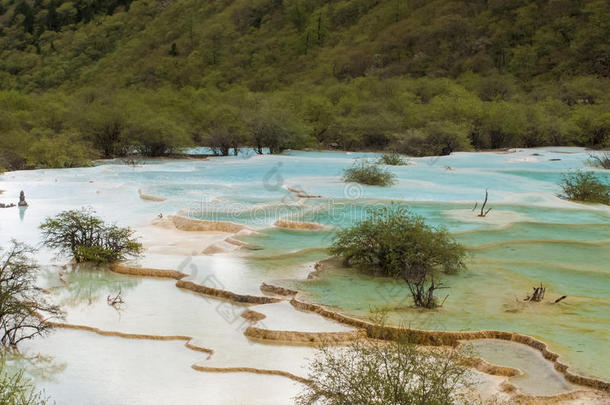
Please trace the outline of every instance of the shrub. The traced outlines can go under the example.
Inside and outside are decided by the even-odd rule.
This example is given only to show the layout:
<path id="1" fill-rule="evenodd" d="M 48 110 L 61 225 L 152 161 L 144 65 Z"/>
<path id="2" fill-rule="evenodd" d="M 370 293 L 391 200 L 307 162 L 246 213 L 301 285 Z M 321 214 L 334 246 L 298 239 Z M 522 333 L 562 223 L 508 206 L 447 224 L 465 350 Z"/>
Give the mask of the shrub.
<path id="1" fill-rule="evenodd" d="M 100 246 L 77 246 L 73 253 L 75 261 L 79 263 L 86 262 L 91 262 L 97 264 L 103 264 L 115 262 L 118 260 L 118 254 L 112 250 L 104 248 Z"/>
<path id="2" fill-rule="evenodd" d="M 78 133 L 68 133 L 60 135 L 53 135 L 48 131 L 33 131 L 31 132 L 38 132 L 41 137 L 32 143 L 28 150 L 27 157 L 28 164 L 34 167 L 65 168 L 87 166 L 91 164 L 91 156 L 90 147 L 80 140 Z"/>
<path id="3" fill-rule="evenodd" d="M 378 163 L 387 165 L 398 166 L 406 165 L 408 164 L 408 160 L 402 157 L 400 154 L 396 153 L 388 153 L 390 154 L 385 154 L 380 157 Z"/>
<path id="4" fill-rule="evenodd" d="M 135 239 L 133 230 L 107 224 L 99 218 L 95 216 L 93 211 L 84 208 L 80 210 L 65 211 L 52 218 L 47 218 L 40 226 L 43 238 L 43 242 L 47 247 L 60 249 L 63 253 L 70 253 L 77 262 L 91 261 L 99 264 L 115 262 L 124 259 L 128 256 L 137 256 L 141 251 L 141 244 Z"/>
<path id="5" fill-rule="evenodd" d="M 595 175 L 593 172 L 582 172 L 578 172 L 564 175 L 561 185 L 566 198 L 572 200 L 577 201 L 599 203 L 610 205 L 610 187 L 601 182 Z"/>
<path id="6" fill-rule="evenodd" d="M 404 341 L 386 342 L 376 341 L 357 341 L 346 347 L 322 347 L 310 364 L 309 378 L 311 382 L 296 399 L 297 405 L 345 405 L 358 404 L 381 405 L 390 404 L 411 405 L 428 404 L 449 405 L 465 403 L 473 403 L 471 398 L 466 399 L 468 390 L 472 385 L 465 360 L 454 350 L 420 349 Z"/>
<path id="7" fill-rule="evenodd" d="M 420 129 L 409 130 L 401 136 L 399 136 L 396 142 L 393 146 L 398 152 L 413 156 L 439 156 L 448 155 L 455 151 L 471 150 L 472 146 L 469 139 L 467 130 L 464 126 L 454 124 L 450 122 L 442 121 L 444 122 L 430 122 L 424 127 Z"/>
<path id="8" fill-rule="evenodd" d="M 388 170 L 382 169 L 378 165 L 364 161 L 359 162 L 355 162 L 353 166 L 344 170 L 343 180 L 346 182 L 353 182 L 368 185 L 385 186 L 389 186 L 395 183 L 395 175 Z"/>
<path id="9" fill-rule="evenodd" d="M 0 258 L 0 343 L 4 346 L 15 346 L 23 340 L 44 334 L 53 326 L 45 320 L 61 317 L 62 313 L 58 306 L 51 304 L 41 289 L 37 288 L 35 284 L 38 267 L 31 257 L 34 252 L 32 248 L 12 240 L 11 245 Z M 0 400 L 2 404 L 7 403 Z"/>
<path id="10" fill-rule="evenodd" d="M 465 253 L 463 246 L 456 242 L 446 230 L 434 228 L 426 224 L 421 216 L 414 215 L 404 208 L 392 206 L 370 210 L 370 217 L 351 227 L 338 232 L 330 249 L 331 253 L 342 257 L 345 265 L 354 265 L 379 269 L 386 275 L 394 277 L 401 277 L 407 284 L 416 306 L 428 308 L 434 308 L 440 304 L 434 294 L 435 290 L 443 287 L 439 280 L 439 271 L 445 273 L 454 273 L 464 268 L 463 260 Z"/>
<path id="11" fill-rule="evenodd" d="M 0 360 L 0 404 L 21 405 L 44 405 L 48 403 L 48 400 L 35 390 L 35 388 L 31 381 L 25 378 L 22 371 L 18 371 L 17 373 L 10 373 L 5 370 L 5 364 L 4 360 Z"/>

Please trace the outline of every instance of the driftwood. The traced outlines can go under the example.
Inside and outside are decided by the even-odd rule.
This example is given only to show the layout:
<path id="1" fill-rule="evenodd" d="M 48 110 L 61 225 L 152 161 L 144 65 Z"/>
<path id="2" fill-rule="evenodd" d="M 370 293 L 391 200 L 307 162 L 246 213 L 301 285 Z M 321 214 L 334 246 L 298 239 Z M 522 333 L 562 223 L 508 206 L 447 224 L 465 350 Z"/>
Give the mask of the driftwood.
<path id="1" fill-rule="evenodd" d="M 565 295 L 563 296 L 562 296 L 554 301 L 554 303 L 557 303 L 565 299 L 566 298 L 568 297 Z"/>
<path id="2" fill-rule="evenodd" d="M 111 297 L 109 294 L 107 297 L 107 301 L 108 305 L 109 305 L 115 308 L 115 309 L 119 309 L 119 306 L 124 303 L 124 302 L 121 295 L 121 291 L 119 291 L 119 292 L 115 297 Z"/>
<path id="3" fill-rule="evenodd" d="M 486 215 L 490 212 L 492 208 L 488 208 L 486 211 L 485 209 L 488 199 L 488 191 L 486 188 L 485 193 L 485 198 L 481 207 L 480 212 L 478 215 L 480 217 L 486 217 Z M 477 209 L 478 203 L 479 202 L 476 202 L 472 210 L 473 212 Z"/>
<path id="4" fill-rule="evenodd" d="M 323 196 L 319 195 L 311 195 L 307 193 L 303 190 L 296 188 L 287 187 L 288 191 L 289 191 L 296 195 L 297 197 L 302 198 L 320 198 Z"/>
<path id="5" fill-rule="evenodd" d="M 533 291 L 532 295 L 525 298 L 525 301 L 534 302 L 541 302 L 544 298 L 545 293 L 546 289 L 541 283 L 539 287 L 533 287 Z"/>
<path id="6" fill-rule="evenodd" d="M 599 155 L 593 154 L 589 154 L 590 161 L 592 162 L 594 166 L 597 166 L 606 169 L 610 169 L 610 153 L 606 152 L 603 153 Z"/>

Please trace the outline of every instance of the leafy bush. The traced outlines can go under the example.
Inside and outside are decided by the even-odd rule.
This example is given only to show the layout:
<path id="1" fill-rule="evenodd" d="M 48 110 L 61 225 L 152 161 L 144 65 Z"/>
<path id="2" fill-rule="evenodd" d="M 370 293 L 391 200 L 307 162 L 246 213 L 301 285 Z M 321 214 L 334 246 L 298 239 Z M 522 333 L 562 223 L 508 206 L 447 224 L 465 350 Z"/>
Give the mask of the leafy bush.
<path id="1" fill-rule="evenodd" d="M 28 164 L 33 167 L 64 168 L 88 166 L 91 162 L 91 157 L 90 147 L 79 138 L 79 134 L 74 133 L 59 135 L 53 135 L 44 131 L 34 131 L 33 129 L 32 133 L 40 132 L 38 140 L 34 141 L 28 150 L 27 157 Z"/>
<path id="2" fill-rule="evenodd" d="M 342 257 L 345 265 L 354 265 L 377 269 L 389 276 L 402 278 L 407 284 L 416 306 L 434 308 L 440 304 L 434 294 L 435 290 L 443 286 L 439 281 L 439 270 L 444 273 L 454 273 L 464 268 L 465 249 L 444 229 L 435 228 L 426 224 L 423 217 L 413 214 L 401 207 L 393 206 L 370 210 L 370 217 L 351 227 L 339 231 L 330 249 L 331 253 Z"/>
<path id="3" fill-rule="evenodd" d="M 79 263 L 86 262 L 91 262 L 97 264 L 103 264 L 115 262 L 119 260 L 118 253 L 100 246 L 77 246 L 73 253 L 75 261 Z"/>
<path id="4" fill-rule="evenodd" d="M 460 151 L 471 150 L 472 146 L 469 138 L 467 129 L 462 125 L 458 125 L 447 121 L 437 122 L 433 121 L 427 123 L 425 127 L 418 129 L 411 129 L 397 139 L 394 147 L 398 152 L 413 156 L 431 156 L 448 155 L 455 151 Z"/>
<path id="5" fill-rule="evenodd" d="M 565 197 L 571 200 L 596 203 L 600 203 L 610 205 L 610 187 L 599 180 L 593 172 L 580 172 L 564 175 L 563 180 L 561 184 Z"/>
<path id="6" fill-rule="evenodd" d="M 395 183 L 395 175 L 388 170 L 382 169 L 378 165 L 364 161 L 354 163 L 352 167 L 344 170 L 343 180 L 346 182 L 353 182 L 368 185 L 385 186 L 389 186 Z"/>
<path id="7" fill-rule="evenodd" d="M 322 347 L 310 364 L 309 378 L 311 382 L 296 399 L 297 405 L 345 405 L 358 404 L 381 405 L 390 404 L 411 405 L 428 404 L 449 405 L 467 403 L 473 403 L 472 398 L 466 399 L 467 391 L 472 385 L 465 360 L 454 350 L 441 351 L 437 349 L 419 349 L 412 344 L 403 341 L 383 342 L 377 341 L 357 341 L 346 347 Z"/>
<path id="8" fill-rule="evenodd" d="M 5 370 L 5 364 L 4 360 L 0 360 L 0 404 L 15 405 L 44 405 L 48 403 L 48 399 L 44 398 L 40 393 L 36 392 L 35 388 L 31 381 L 25 378 L 22 371 L 18 371 L 17 373 L 11 373 Z"/>
<path id="9" fill-rule="evenodd" d="M 125 259 L 128 256 L 138 255 L 141 251 L 141 245 L 134 236 L 134 231 L 129 228 L 122 228 L 115 225 L 110 225 L 94 215 L 93 211 L 84 208 L 80 210 L 65 211 L 52 218 L 47 218 L 40 226 L 43 238 L 43 242 L 47 247 L 59 249 L 63 252 L 71 254 L 77 262 L 90 261 L 100 264 L 113 262 Z"/>
<path id="10" fill-rule="evenodd" d="M 380 157 L 378 163 L 387 165 L 398 166 L 406 165 L 408 164 L 408 160 L 402 157 L 400 154 L 396 153 L 388 153 L 390 154 L 385 154 Z"/>

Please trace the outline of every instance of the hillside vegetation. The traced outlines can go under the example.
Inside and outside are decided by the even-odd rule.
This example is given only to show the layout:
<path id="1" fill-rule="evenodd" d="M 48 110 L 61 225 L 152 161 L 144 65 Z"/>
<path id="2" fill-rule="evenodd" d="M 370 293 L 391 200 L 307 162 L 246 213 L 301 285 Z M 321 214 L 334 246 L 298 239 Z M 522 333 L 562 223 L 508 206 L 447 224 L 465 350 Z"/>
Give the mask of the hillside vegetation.
<path id="1" fill-rule="evenodd" d="M 208 145 L 218 154 L 229 154 L 237 147 L 269 148 L 273 154 L 288 148 L 321 147 L 386 150 L 412 155 L 445 154 L 458 150 L 555 145 L 579 145 L 600 148 L 610 145 L 610 4 L 605 0 L 227 0 L 0 0 L 0 166 L 9 169 L 33 167 L 67 167 L 86 164 L 91 158 L 119 156 L 136 152 L 154 156 L 175 152 L 185 146 Z"/>

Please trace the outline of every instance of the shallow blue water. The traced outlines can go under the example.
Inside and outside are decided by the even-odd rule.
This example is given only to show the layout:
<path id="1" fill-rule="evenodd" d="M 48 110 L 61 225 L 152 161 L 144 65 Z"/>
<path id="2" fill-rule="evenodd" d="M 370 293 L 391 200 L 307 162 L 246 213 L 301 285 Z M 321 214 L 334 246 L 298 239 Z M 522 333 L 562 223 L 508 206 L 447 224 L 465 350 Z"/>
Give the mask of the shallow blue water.
<path id="1" fill-rule="evenodd" d="M 397 175 L 397 184 L 391 187 L 373 187 L 341 182 L 342 172 L 359 159 L 376 160 L 379 154 L 369 153 L 288 151 L 281 155 L 257 155 L 247 151 L 236 157 L 215 157 L 204 160 L 148 159 L 139 167 L 126 166 L 119 161 L 106 161 L 89 168 L 11 172 L 0 175 L 0 202 L 16 202 L 20 190 L 24 190 L 31 207 L 26 210 L 0 209 L 0 245 L 5 247 L 11 237 L 37 245 L 39 241 L 38 225 L 47 217 L 63 210 L 89 206 L 107 220 L 136 227 L 148 225 L 159 214 L 182 214 L 196 218 L 236 222 L 256 228 L 261 234 L 241 238 L 262 250 L 242 252 L 239 264 L 250 281 L 292 277 L 294 267 L 325 256 L 323 251 L 282 256 L 303 250 L 327 247 L 332 242 L 333 230 L 350 225 L 365 217 L 370 207 L 400 204 L 425 217 L 429 224 L 445 227 L 471 247 L 489 244 L 497 245 L 473 250 L 469 273 L 448 279 L 451 297 L 439 316 L 447 329 L 505 328 L 531 334 L 547 340 L 584 373 L 606 377 L 610 364 L 591 361 L 591 351 L 581 354 L 582 345 L 594 348 L 595 356 L 609 359 L 607 311 L 610 305 L 610 282 L 607 271 L 610 210 L 607 206 L 581 204 L 560 199 L 558 183 L 564 173 L 577 170 L 594 170 L 599 178 L 610 185 L 610 174 L 587 167 L 588 152 L 578 148 L 519 149 L 508 153 L 458 153 L 443 157 L 412 158 L 407 166 L 386 168 Z M 360 314 L 372 306 L 401 305 L 405 295 L 399 300 L 386 300 L 378 289 L 389 281 L 352 273 L 340 273 L 328 279 L 298 285 L 315 299 Z M 561 306 L 544 308 L 537 312 L 513 313 L 515 300 L 540 282 L 548 284 L 550 294 L 570 296 Z M 272 226 L 279 219 L 320 223 L 329 227 L 322 231 L 283 230 Z M 487 188 L 491 210 L 487 218 L 478 218 L 473 208 L 475 202 L 481 204 Z M 249 292 L 259 287 L 240 284 L 238 275 L 232 273 L 224 281 L 230 290 L 232 283 Z M 41 248 L 37 258 L 44 264 L 54 262 L 54 253 Z M 137 191 L 168 199 L 162 202 L 143 200 Z M 289 189 L 296 189 L 321 198 L 302 198 Z M 397 320 L 410 311 L 407 304 L 395 314 Z M 517 246 L 510 243 L 523 240 L 530 242 Z M 222 266 L 231 266 L 231 260 L 225 260 Z"/>

